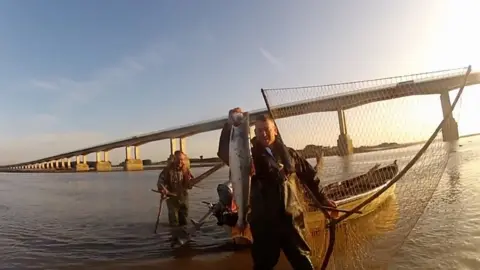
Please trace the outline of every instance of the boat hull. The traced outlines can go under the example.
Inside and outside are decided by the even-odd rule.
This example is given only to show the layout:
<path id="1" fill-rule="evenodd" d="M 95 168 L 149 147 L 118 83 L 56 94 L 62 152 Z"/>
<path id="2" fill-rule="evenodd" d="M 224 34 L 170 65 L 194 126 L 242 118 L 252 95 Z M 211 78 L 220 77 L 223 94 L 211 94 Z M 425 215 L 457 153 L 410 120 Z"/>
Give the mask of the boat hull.
<path id="1" fill-rule="evenodd" d="M 367 215 L 374 211 L 391 197 L 395 195 L 395 190 L 396 184 L 394 184 L 384 192 L 361 209 L 362 214 L 353 214 L 346 218 L 343 222 L 350 220 L 356 219 Z M 319 211 L 309 211 L 306 216 L 306 222 L 308 227 L 313 235 L 317 234 L 319 230 L 323 231 L 326 223 L 324 214 Z M 250 244 L 254 242 L 248 227 L 243 233 L 236 227 L 232 228 L 227 226 L 223 226 L 229 235 L 230 234 L 232 240 L 237 244 Z M 364 196 L 358 196 L 355 200 L 345 201 L 336 201 L 338 208 L 346 210 L 352 210 L 370 197 L 374 192 L 366 194 L 361 194 Z"/>
<path id="2" fill-rule="evenodd" d="M 368 172 L 356 177 L 328 185 L 324 188 L 328 197 L 335 201 L 339 209 L 346 210 L 351 210 L 364 202 L 381 189 L 388 185 L 394 178 L 398 172 L 398 168 L 396 161 L 391 164 L 378 169 L 378 164 Z M 367 215 L 374 211 L 391 197 L 395 195 L 396 184 L 393 184 L 386 190 L 377 197 L 360 209 L 361 214 L 353 214 L 347 217 L 343 222 L 359 218 Z M 306 224 L 312 236 L 325 231 L 326 217 L 321 211 L 309 209 L 305 217 Z M 234 241 L 249 240 L 245 242 L 252 243 L 253 241 L 249 227 L 242 234 L 239 229 L 233 228 L 227 231 L 231 236 Z"/>

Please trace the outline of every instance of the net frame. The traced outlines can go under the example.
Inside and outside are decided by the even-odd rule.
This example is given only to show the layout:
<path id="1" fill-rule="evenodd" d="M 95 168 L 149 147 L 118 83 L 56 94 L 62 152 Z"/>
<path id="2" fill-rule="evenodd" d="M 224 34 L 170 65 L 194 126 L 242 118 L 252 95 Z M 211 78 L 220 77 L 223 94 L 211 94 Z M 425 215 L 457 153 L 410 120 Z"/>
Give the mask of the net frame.
<path id="1" fill-rule="evenodd" d="M 443 128 L 446 121 L 453 116 L 453 112 L 463 93 L 464 89 L 468 82 L 468 78 L 471 72 L 471 64 L 466 69 L 461 84 L 449 111 L 444 116 L 431 135 L 421 148 L 405 166 L 402 170 L 395 175 L 392 180 L 388 181 L 385 185 L 372 194 L 365 200 L 349 211 L 346 211 L 345 214 L 341 215 L 337 218 L 333 218 L 327 210 L 329 209 L 320 204 L 313 194 L 313 193 L 306 185 L 302 185 L 306 193 L 309 194 L 310 199 L 323 214 L 326 220 L 326 228 L 329 233 L 329 242 L 320 269 L 327 269 L 330 259 L 332 255 L 336 240 L 336 230 L 338 225 L 352 215 L 359 211 L 381 195 L 398 182 L 415 164 L 424 154 Z M 280 130 L 276 122 L 276 118 L 273 112 L 266 94 L 266 89 L 261 88 L 261 91 L 267 110 L 277 130 L 278 139 L 283 143 Z M 436 71 L 442 73 L 452 71 L 450 70 L 443 70 L 441 71 Z M 430 201 L 433 195 L 433 191 L 427 200 Z M 446 165 L 442 169 L 442 173 L 444 170 Z M 405 82 L 410 84 L 410 81 Z"/>

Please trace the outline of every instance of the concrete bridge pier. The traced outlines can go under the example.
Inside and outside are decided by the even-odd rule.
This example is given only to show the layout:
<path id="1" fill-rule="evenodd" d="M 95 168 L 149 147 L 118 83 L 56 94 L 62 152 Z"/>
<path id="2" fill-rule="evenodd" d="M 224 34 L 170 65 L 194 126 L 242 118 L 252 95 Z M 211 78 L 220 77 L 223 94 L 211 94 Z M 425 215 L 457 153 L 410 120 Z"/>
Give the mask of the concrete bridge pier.
<path id="1" fill-rule="evenodd" d="M 57 169 L 64 170 L 70 170 L 71 168 L 72 167 L 67 165 L 70 164 L 71 166 L 70 161 L 70 159 L 68 158 L 63 158 L 59 160 L 59 164 L 57 168 Z"/>
<path id="2" fill-rule="evenodd" d="M 170 138 L 170 155 L 173 156 L 175 151 L 177 150 L 176 141 L 177 141 L 176 138 Z"/>
<path id="3" fill-rule="evenodd" d="M 82 155 L 80 156 L 76 156 L 76 160 L 75 171 L 80 172 L 84 172 L 89 171 L 89 166 L 87 162 L 87 158 L 86 155 Z M 82 157 L 82 161 L 81 159 Z"/>
<path id="4" fill-rule="evenodd" d="M 186 154 L 187 152 L 187 150 L 186 137 L 181 137 L 183 138 L 179 138 L 179 150 Z"/>
<path id="5" fill-rule="evenodd" d="M 97 152 L 96 155 L 96 159 L 95 170 L 99 172 L 107 172 L 112 170 L 112 167 L 110 162 L 109 161 L 109 152 L 107 151 L 103 151 L 103 160 L 102 157 L 102 152 Z"/>
<path id="6" fill-rule="evenodd" d="M 448 114 L 452 109 L 452 108 L 448 91 L 445 92 L 440 94 L 441 105 L 444 119 L 446 120 L 442 126 L 442 133 L 443 141 L 446 142 L 450 142 L 458 140 L 459 138 L 458 124 L 455 120 L 453 116 L 453 115 L 448 116 Z"/>
<path id="7" fill-rule="evenodd" d="M 183 138 L 179 138 L 179 150 L 183 153 L 188 156 L 187 154 L 187 150 L 186 137 L 181 137 Z M 191 159 L 188 159 L 188 162 L 187 167 L 190 168 L 190 164 L 189 160 Z"/>
<path id="8" fill-rule="evenodd" d="M 125 156 L 126 156 L 124 164 L 124 170 L 127 171 L 142 171 L 143 169 L 143 162 L 141 158 L 140 160 L 140 152 L 139 145 L 135 145 L 137 146 L 126 146 L 125 151 Z M 132 156 L 132 149 L 133 151 L 133 159 Z"/>
<path id="9" fill-rule="evenodd" d="M 352 141 L 347 132 L 347 126 L 345 117 L 345 113 L 343 109 L 338 109 L 337 111 L 338 115 L 340 134 L 338 137 L 337 141 L 337 145 L 339 156 L 347 156 L 353 154 L 353 145 Z"/>
<path id="10" fill-rule="evenodd" d="M 170 151 L 171 157 L 172 157 L 175 151 L 179 150 L 188 156 L 187 154 L 187 150 L 186 137 L 183 137 L 179 138 L 171 138 L 170 141 Z M 177 139 L 179 143 L 179 147 L 177 150 Z M 190 165 L 189 163 L 188 166 Z"/>
<path id="11" fill-rule="evenodd" d="M 179 150 L 183 152 L 184 153 L 186 153 L 186 137 L 181 137 L 183 138 L 171 138 L 170 141 L 170 154 L 173 155 L 175 151 Z M 177 150 L 177 139 L 179 142 L 179 147 Z"/>

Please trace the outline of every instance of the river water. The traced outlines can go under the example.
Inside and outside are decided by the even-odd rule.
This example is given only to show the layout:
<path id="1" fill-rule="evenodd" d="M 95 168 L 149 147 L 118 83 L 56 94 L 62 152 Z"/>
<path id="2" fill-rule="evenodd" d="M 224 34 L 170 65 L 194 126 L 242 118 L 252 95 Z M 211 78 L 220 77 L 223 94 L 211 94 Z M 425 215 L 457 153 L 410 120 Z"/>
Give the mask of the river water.
<path id="1" fill-rule="evenodd" d="M 172 269 L 176 268 L 193 269 L 250 269 L 250 259 L 248 251 L 232 251 L 228 243 L 229 238 L 222 228 L 216 226 L 213 218 L 205 226 L 187 251 L 172 251 L 169 246 L 166 210 L 162 213 L 158 234 L 153 234 L 159 199 L 157 194 L 149 190 L 155 187 L 158 171 L 131 172 L 52 174 L 0 174 L 0 269 L 27 269 L 31 268 L 46 269 L 87 268 L 108 269 Z M 390 269 L 480 269 L 480 183 L 480 137 L 469 137 L 460 139 L 461 148 L 450 156 L 450 163 L 432 200 L 417 225 L 391 263 Z M 200 218 L 207 209 L 199 201 L 216 201 L 216 186 L 227 179 L 227 169 L 223 168 L 191 191 L 190 217 Z M 341 167 L 333 157 L 326 157 L 325 167 Z M 283 257 L 277 269 L 289 269 Z M 193 168 L 193 174 L 198 175 L 209 168 Z"/>

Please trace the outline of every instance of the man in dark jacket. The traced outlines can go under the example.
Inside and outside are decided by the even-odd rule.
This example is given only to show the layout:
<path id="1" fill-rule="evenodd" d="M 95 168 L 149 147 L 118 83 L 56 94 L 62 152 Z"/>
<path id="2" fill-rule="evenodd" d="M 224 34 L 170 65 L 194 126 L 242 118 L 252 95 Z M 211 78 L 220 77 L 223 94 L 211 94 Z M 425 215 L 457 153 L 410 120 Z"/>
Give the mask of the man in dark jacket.
<path id="1" fill-rule="evenodd" d="M 305 227 L 303 202 L 299 201 L 300 186 L 298 186 L 298 182 L 308 187 L 320 203 L 327 206 L 336 207 L 334 203 L 327 199 L 315 177 L 316 171 L 309 163 L 294 150 L 285 146 L 277 136 L 277 130 L 272 119 L 267 116 L 263 116 L 256 119 L 255 128 L 255 137 L 252 141 L 252 155 L 255 171 L 251 181 L 250 202 L 251 211 L 248 219 L 253 237 L 252 254 L 254 269 L 270 270 L 274 268 L 278 261 L 281 249 L 294 269 L 309 270 L 314 269 L 310 259 L 310 248 L 304 236 L 306 232 Z M 231 126 L 228 122 L 222 131 L 219 146 L 218 156 L 228 165 L 228 155 L 229 135 Z M 238 107 L 229 112 L 242 112 Z"/>

